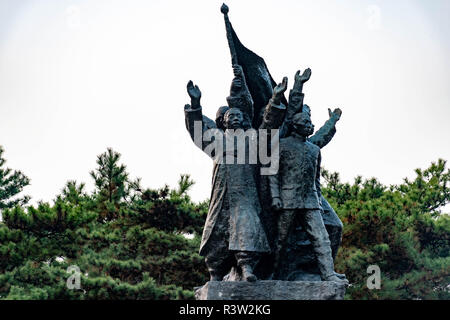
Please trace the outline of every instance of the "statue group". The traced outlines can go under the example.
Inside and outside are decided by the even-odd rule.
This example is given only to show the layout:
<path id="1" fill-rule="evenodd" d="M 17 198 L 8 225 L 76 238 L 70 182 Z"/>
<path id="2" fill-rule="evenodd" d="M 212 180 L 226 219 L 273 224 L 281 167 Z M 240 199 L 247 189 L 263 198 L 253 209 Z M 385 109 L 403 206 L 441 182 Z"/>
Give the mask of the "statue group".
<path id="1" fill-rule="evenodd" d="M 277 85 L 273 79 L 263 59 L 241 44 L 228 18 L 228 7 L 224 4 L 221 9 L 225 19 L 226 32 L 231 54 L 234 75 L 226 105 L 219 108 L 214 122 L 202 113 L 200 88 L 191 81 L 186 84 L 191 103 L 184 106 L 186 128 L 195 144 L 213 159 L 212 189 L 209 209 L 204 228 L 199 252 L 204 258 L 212 281 L 243 281 L 252 282 L 260 280 L 307 281 L 324 281 L 347 282 L 345 276 L 334 271 L 334 260 L 341 242 L 343 225 L 333 209 L 321 193 L 320 179 L 321 149 L 329 143 L 336 132 L 336 124 L 342 113 L 340 109 L 329 110 L 329 120 L 315 133 L 311 118 L 311 109 L 304 102 L 303 86 L 311 77 L 311 69 L 296 72 L 293 86 L 286 100 L 288 81 L 286 77 Z M 264 158 L 265 153 L 270 154 L 271 164 Z"/>

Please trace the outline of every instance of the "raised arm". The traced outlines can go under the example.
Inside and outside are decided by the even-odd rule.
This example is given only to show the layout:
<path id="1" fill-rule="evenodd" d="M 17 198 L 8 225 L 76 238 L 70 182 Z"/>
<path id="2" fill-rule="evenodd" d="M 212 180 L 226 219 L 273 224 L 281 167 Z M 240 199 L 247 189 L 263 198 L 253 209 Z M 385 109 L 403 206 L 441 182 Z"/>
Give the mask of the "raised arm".
<path id="1" fill-rule="evenodd" d="M 252 97 L 248 88 L 243 70 L 240 65 L 234 64 L 233 69 L 234 78 L 233 78 L 230 90 L 230 97 L 238 98 L 242 98 L 246 103 L 240 103 L 239 107 L 241 111 L 248 115 L 250 119 L 252 119 L 254 110 L 253 109 L 253 102 Z"/>
<path id="2" fill-rule="evenodd" d="M 283 95 L 287 88 L 288 81 L 287 77 L 284 77 L 282 83 L 278 84 L 273 90 L 273 94 L 266 107 L 264 113 L 263 117 L 263 121 L 260 128 L 265 129 L 279 129 L 284 120 L 287 107 L 281 103 L 281 98 L 282 100 Z"/>
<path id="3" fill-rule="evenodd" d="M 206 144 L 203 140 L 203 135 L 207 130 L 216 128 L 215 122 L 210 119 L 202 114 L 202 108 L 200 104 L 201 92 L 197 85 L 194 85 L 190 80 L 187 85 L 187 91 L 191 99 L 191 104 L 186 104 L 184 108 L 186 129 L 187 129 L 192 139 L 197 146 L 203 150 L 206 148 Z"/>
<path id="4" fill-rule="evenodd" d="M 342 114 L 341 109 L 337 108 L 333 111 L 330 110 L 332 109 L 328 109 L 329 114 L 329 118 L 321 128 L 312 136 L 309 139 L 310 142 L 316 145 L 320 148 L 322 148 L 330 142 L 334 136 L 336 132 L 336 124 L 339 120 Z"/>
<path id="5" fill-rule="evenodd" d="M 289 95 L 289 99 L 286 114 L 285 120 L 281 128 L 280 137 L 284 137 L 288 135 L 289 131 L 290 124 L 295 113 L 302 111 L 304 98 L 304 93 L 302 92 L 304 83 L 305 83 L 310 79 L 311 75 L 311 69 L 307 68 L 302 74 L 300 70 L 296 71 L 295 78 L 293 89 L 290 90 Z"/>

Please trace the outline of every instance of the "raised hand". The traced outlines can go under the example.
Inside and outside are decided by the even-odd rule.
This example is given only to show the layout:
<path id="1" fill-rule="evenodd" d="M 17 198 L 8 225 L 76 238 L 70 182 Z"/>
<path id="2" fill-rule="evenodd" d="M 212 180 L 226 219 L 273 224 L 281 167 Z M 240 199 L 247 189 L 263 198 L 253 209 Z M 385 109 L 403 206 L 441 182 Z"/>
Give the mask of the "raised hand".
<path id="1" fill-rule="evenodd" d="M 232 66 L 233 70 L 234 76 L 239 77 L 243 77 L 244 73 L 243 72 L 242 66 L 235 64 Z"/>
<path id="2" fill-rule="evenodd" d="M 312 73 L 310 68 L 307 68 L 302 75 L 300 70 L 297 71 L 295 75 L 295 80 L 294 87 L 299 90 L 301 90 L 303 86 L 303 84 L 309 80 L 311 76 L 311 72 Z"/>
<path id="3" fill-rule="evenodd" d="M 241 66 L 236 64 L 235 64 L 231 67 L 233 67 L 234 78 L 233 78 L 231 86 L 231 90 L 232 94 L 238 94 L 244 86 L 245 84 L 245 80 L 243 70 Z"/>
<path id="4" fill-rule="evenodd" d="M 304 74 L 300 74 L 300 69 L 297 73 L 296 76 L 296 80 L 301 81 L 303 83 L 307 82 L 310 78 L 312 73 L 310 68 L 308 68 L 302 73 Z"/>
<path id="5" fill-rule="evenodd" d="M 332 110 L 329 108 L 328 109 L 329 116 L 330 118 L 335 117 L 337 121 L 338 120 L 339 120 L 342 114 L 342 110 L 339 108 L 334 109 L 334 111 L 330 111 Z"/>
<path id="6" fill-rule="evenodd" d="M 272 99 L 274 103 L 279 104 L 283 95 L 284 92 L 286 91 L 288 82 L 288 78 L 286 77 L 284 77 L 282 83 L 278 84 L 273 90 L 273 94 Z"/>
<path id="7" fill-rule="evenodd" d="M 191 99 L 191 103 L 193 107 L 196 107 L 200 105 L 201 92 L 198 86 L 196 85 L 194 86 L 193 82 L 190 80 L 187 85 L 187 91 Z"/>

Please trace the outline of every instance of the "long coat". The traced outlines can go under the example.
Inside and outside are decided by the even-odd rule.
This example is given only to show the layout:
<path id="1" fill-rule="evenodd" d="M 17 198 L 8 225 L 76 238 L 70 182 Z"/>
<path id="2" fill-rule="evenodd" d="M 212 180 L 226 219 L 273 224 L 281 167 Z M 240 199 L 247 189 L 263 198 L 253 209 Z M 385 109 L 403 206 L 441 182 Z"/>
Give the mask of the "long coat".
<path id="1" fill-rule="evenodd" d="M 320 148 L 308 141 L 303 141 L 294 133 L 290 136 L 280 140 L 280 161 L 279 170 L 276 175 L 269 176 L 270 188 L 272 198 L 281 198 L 283 205 L 283 209 L 322 209 L 320 202 L 321 195 L 320 188 L 320 163 L 321 161 Z"/>
<path id="2" fill-rule="evenodd" d="M 229 251 L 270 252 L 270 247 L 260 217 L 262 209 L 260 202 L 258 183 L 260 166 L 256 164 L 249 164 L 246 160 L 245 164 L 233 164 L 223 163 L 214 159 L 210 205 L 203 232 L 199 255 L 206 255 L 208 241 L 214 229 L 220 212 L 226 209 L 227 212 L 221 212 L 228 217 L 229 239 L 223 239 L 229 242 Z M 217 129 L 213 121 L 202 115 L 201 108 L 194 109 L 186 108 L 185 113 L 186 128 L 194 141 L 194 121 L 202 121 L 201 127 L 203 132 L 209 129 Z M 274 106 L 270 104 L 266 107 L 268 111 L 262 128 L 271 128 L 280 124 L 284 116 L 285 106 Z M 202 142 L 196 145 L 205 151 L 208 143 Z M 224 141 L 227 135 L 224 131 Z M 227 205 L 223 206 L 226 200 Z M 236 157 L 236 153 L 231 156 Z"/>
<path id="3" fill-rule="evenodd" d="M 261 208 L 257 185 L 257 176 L 259 168 L 258 164 L 227 164 L 214 161 L 210 204 L 208 213 L 203 232 L 200 248 L 200 255 L 204 254 L 204 249 L 214 228 L 220 211 L 225 210 L 224 202 L 227 201 L 227 212 L 222 212 L 229 220 L 229 237 L 228 241 L 229 245 L 229 250 L 234 251 L 267 252 L 271 252 L 265 232 L 260 219 Z"/>

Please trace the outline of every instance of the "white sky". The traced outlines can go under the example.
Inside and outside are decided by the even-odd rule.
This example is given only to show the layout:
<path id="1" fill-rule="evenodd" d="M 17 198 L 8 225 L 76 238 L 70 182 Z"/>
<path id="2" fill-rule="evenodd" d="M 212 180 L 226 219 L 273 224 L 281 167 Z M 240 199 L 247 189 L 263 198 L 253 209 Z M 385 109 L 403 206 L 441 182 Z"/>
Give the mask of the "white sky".
<path id="1" fill-rule="evenodd" d="M 194 146 L 185 130 L 183 107 L 189 100 L 185 87 L 190 78 L 202 89 L 204 113 L 213 118 L 218 107 L 224 105 L 232 77 L 231 63 L 219 1 L 81 1 L 18 1 L 0 0 L 0 144 L 5 147 L 8 166 L 21 170 L 33 180 L 25 192 L 37 200 L 51 201 L 69 179 L 86 182 L 89 188 L 94 186 L 88 172 L 96 167 L 96 156 L 111 147 L 120 152 L 131 176 L 140 176 L 147 187 L 175 186 L 181 173 L 190 173 L 196 182 L 190 195 L 196 200 L 205 200 L 210 194 L 212 161 Z M 340 172 L 345 181 L 352 181 L 355 176 L 375 177 L 387 184 L 401 183 L 404 176 L 412 177 L 416 167 L 424 168 L 439 158 L 450 159 L 450 61 L 450 2 L 445 0 L 349 1 L 326 0 L 264 1 L 230 1 L 230 19 L 243 44 L 264 58 L 275 80 L 288 75 L 291 87 L 296 69 L 312 68 L 312 78 L 305 86 L 305 101 L 312 109 L 313 121 L 318 129 L 328 117 L 327 108 L 341 107 L 343 113 L 335 138 L 322 152 L 323 164 L 327 169 Z"/>

